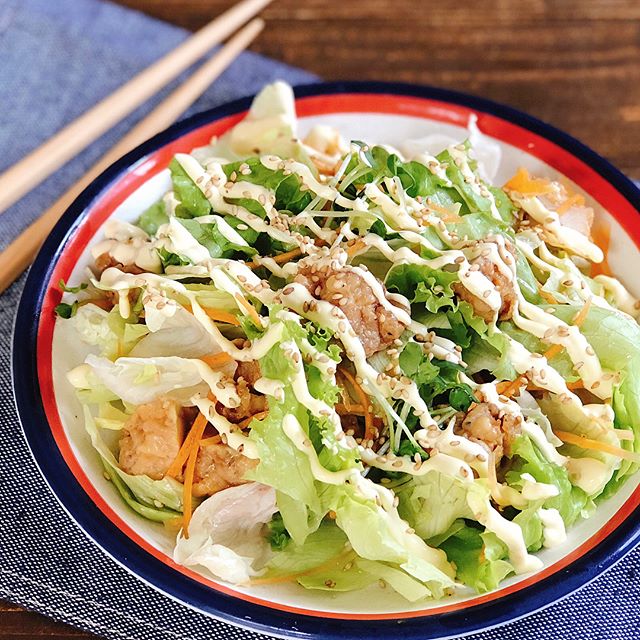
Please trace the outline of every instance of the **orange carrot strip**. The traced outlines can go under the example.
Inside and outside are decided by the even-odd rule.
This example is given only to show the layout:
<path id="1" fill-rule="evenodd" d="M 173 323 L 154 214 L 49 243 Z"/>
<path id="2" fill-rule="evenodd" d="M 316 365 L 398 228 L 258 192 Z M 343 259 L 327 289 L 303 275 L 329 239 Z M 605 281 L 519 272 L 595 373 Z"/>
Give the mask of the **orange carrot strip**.
<path id="1" fill-rule="evenodd" d="M 192 492 L 197 456 L 199 452 L 199 444 L 208 421 L 206 418 L 204 420 L 194 424 L 190 433 L 195 432 L 192 440 L 188 458 L 183 486 L 183 534 L 185 538 L 189 537 L 188 529 L 192 514 Z"/>
<path id="2" fill-rule="evenodd" d="M 255 414 L 241 421 L 237 426 L 241 429 L 246 428 L 251 422 L 251 421 L 255 419 L 260 420 L 268 415 L 268 411 L 263 411 Z"/>
<path id="3" fill-rule="evenodd" d="M 202 307 L 203 311 L 207 314 L 208 317 L 215 321 L 221 322 L 229 324 L 236 326 L 240 326 L 240 322 L 236 316 L 228 312 L 218 310 L 214 308 L 206 307 Z M 191 313 L 193 313 L 193 309 L 190 305 L 186 305 L 184 308 Z"/>
<path id="4" fill-rule="evenodd" d="M 354 388 L 359 398 L 364 411 L 365 429 L 364 440 L 372 440 L 376 438 L 377 434 L 373 424 L 371 406 L 369 399 L 366 393 L 358 383 L 353 375 L 349 371 L 344 368 L 340 368 L 340 372 Z"/>
<path id="5" fill-rule="evenodd" d="M 572 323 L 574 326 L 581 327 L 587 317 L 591 307 L 592 302 L 592 298 L 589 298 L 585 304 L 582 308 L 576 315 L 573 319 Z"/>
<path id="6" fill-rule="evenodd" d="M 211 437 L 203 439 L 200 441 L 199 446 L 202 447 L 212 444 L 218 444 L 222 442 L 221 436 L 220 435 L 216 435 Z"/>
<path id="7" fill-rule="evenodd" d="M 206 363 L 209 366 L 214 369 L 218 368 L 228 363 L 233 361 L 233 358 L 224 352 L 219 352 L 221 353 L 212 354 L 205 356 L 200 357 L 199 359 Z"/>
<path id="8" fill-rule="evenodd" d="M 542 289 L 542 287 L 538 282 L 538 291 L 540 296 L 547 302 L 551 304 L 558 304 L 558 302 L 552 294 Z"/>
<path id="9" fill-rule="evenodd" d="M 554 431 L 554 434 L 561 440 L 566 443 L 575 445 L 581 448 L 599 451 L 638 463 L 640 463 L 640 453 L 631 452 L 607 443 L 605 443 L 576 434 L 564 431 Z"/>
<path id="10" fill-rule="evenodd" d="M 300 248 L 297 248 L 292 250 L 278 255 L 273 258 L 275 262 L 279 264 L 286 263 L 295 258 L 303 254 Z"/>
<path id="11" fill-rule="evenodd" d="M 254 307 L 240 294 L 236 293 L 234 296 L 239 305 L 244 309 L 251 318 L 256 326 L 261 327 L 262 325 L 260 319 L 260 317 Z"/>
<path id="12" fill-rule="evenodd" d="M 496 387 L 499 394 L 508 397 L 518 394 L 522 386 L 526 384 L 527 378 L 524 374 L 511 381 L 504 381 L 497 384 Z"/>
<path id="13" fill-rule="evenodd" d="M 549 181 L 544 179 L 536 178 L 532 178 L 526 169 L 521 166 L 516 173 L 508 182 L 503 185 L 505 189 L 532 196 L 537 195 L 541 195 L 549 193 L 553 190 Z"/>
<path id="14" fill-rule="evenodd" d="M 187 436 L 183 442 L 177 455 L 165 473 L 165 477 L 177 477 L 180 473 L 184 465 L 187 461 L 190 452 L 197 432 L 201 425 L 203 430 L 209 420 L 201 413 L 199 413 L 190 430 Z"/>
<path id="15" fill-rule="evenodd" d="M 565 212 L 575 205 L 578 206 L 584 206 L 585 202 L 584 197 L 580 194 L 575 193 L 569 197 L 557 207 L 556 211 L 559 215 Z"/>
<path id="16" fill-rule="evenodd" d="M 559 344 L 554 344 L 542 354 L 548 361 L 557 355 L 563 350 L 563 346 Z"/>
<path id="17" fill-rule="evenodd" d="M 364 416 L 365 412 L 363 405 L 349 405 L 346 403 L 339 403 L 335 405 L 336 412 L 341 415 L 351 415 L 349 414 Z"/>

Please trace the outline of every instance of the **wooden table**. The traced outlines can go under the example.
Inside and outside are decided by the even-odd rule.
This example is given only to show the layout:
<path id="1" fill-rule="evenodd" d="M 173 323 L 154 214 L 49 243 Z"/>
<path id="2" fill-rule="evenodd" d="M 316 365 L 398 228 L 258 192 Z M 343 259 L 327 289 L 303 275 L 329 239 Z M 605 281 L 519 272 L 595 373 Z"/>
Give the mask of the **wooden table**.
<path id="1" fill-rule="evenodd" d="M 307 69 L 327 79 L 378 79 L 424 83 L 471 92 L 521 108 L 575 135 L 633 177 L 640 179 L 640 2 L 636 0 L 498 0 L 482 2 L 483 10 L 469 10 L 470 3 L 453 0 L 278 0 L 263 13 L 269 25 L 252 48 L 261 53 Z M 120 3 L 194 30 L 232 3 L 228 0 L 119 0 Z M 86 639 L 95 637 L 0 602 L 0 637 L 4 639 L 45 637 Z"/>

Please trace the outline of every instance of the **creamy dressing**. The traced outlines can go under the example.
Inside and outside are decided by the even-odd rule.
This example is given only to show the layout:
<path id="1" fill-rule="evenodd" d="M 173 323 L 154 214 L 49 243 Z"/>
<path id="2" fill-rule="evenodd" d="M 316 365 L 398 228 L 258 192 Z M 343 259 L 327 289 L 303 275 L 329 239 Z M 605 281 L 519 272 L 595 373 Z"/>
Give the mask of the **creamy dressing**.
<path id="1" fill-rule="evenodd" d="M 635 297 L 631 295 L 621 282 L 616 279 L 606 275 L 602 274 L 595 276 L 594 280 L 603 287 L 606 292 L 608 292 L 617 308 L 636 319 L 640 316 L 640 305 Z"/>
<path id="2" fill-rule="evenodd" d="M 115 262 L 125 265 L 135 265 L 142 269 L 155 273 L 160 273 L 162 268 L 161 261 L 155 248 L 155 244 L 142 229 L 124 221 L 113 219 L 105 222 L 104 229 L 105 240 L 94 245 L 91 249 L 91 253 L 94 260 L 105 253 L 111 256 Z"/>
<path id="3" fill-rule="evenodd" d="M 241 453 L 251 459 L 259 459 L 258 451 L 254 442 L 239 431 L 237 426 L 229 421 L 223 416 L 216 412 L 215 407 L 215 402 L 205 398 L 194 398 L 193 402 L 218 432 L 226 441 L 229 447 Z"/>
<path id="4" fill-rule="evenodd" d="M 543 526 L 543 546 L 546 548 L 553 548 L 563 543 L 567 537 L 564 522 L 560 514 L 557 509 L 553 508 L 548 509 L 544 508 L 540 508 L 537 512 Z"/>
<path id="5" fill-rule="evenodd" d="M 534 477 L 527 473 L 522 473 L 521 478 L 523 484 L 521 494 L 524 499 L 531 501 L 545 500 L 559 495 L 559 490 L 557 486 L 536 481 Z"/>
<path id="6" fill-rule="evenodd" d="M 515 192 L 511 192 L 512 199 L 537 222 L 544 228 L 545 238 L 548 243 L 576 254 L 596 263 L 601 263 L 604 257 L 601 249 L 580 232 L 562 224 L 559 215 L 545 206 L 538 197 L 525 197 Z"/>
<path id="7" fill-rule="evenodd" d="M 571 483 L 580 488 L 590 495 L 596 494 L 602 490 L 611 477 L 611 467 L 603 462 L 589 457 L 581 458 L 568 458 L 566 464 L 567 469 Z"/>

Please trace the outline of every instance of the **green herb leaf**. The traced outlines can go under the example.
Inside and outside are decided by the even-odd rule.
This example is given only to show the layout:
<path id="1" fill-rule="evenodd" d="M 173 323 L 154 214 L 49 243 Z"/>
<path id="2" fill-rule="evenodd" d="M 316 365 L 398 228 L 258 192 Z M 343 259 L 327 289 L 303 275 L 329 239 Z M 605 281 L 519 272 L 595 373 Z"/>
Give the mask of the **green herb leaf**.
<path id="1" fill-rule="evenodd" d="M 88 287 L 88 283 L 81 283 L 80 285 L 73 287 L 68 287 L 65 283 L 64 279 L 61 279 L 58 284 L 61 291 L 71 293 L 78 293 Z"/>
<path id="2" fill-rule="evenodd" d="M 76 313 L 78 306 L 78 301 L 74 301 L 72 304 L 63 303 L 57 304 L 54 310 L 57 315 L 62 318 L 67 319 L 73 317 Z"/>

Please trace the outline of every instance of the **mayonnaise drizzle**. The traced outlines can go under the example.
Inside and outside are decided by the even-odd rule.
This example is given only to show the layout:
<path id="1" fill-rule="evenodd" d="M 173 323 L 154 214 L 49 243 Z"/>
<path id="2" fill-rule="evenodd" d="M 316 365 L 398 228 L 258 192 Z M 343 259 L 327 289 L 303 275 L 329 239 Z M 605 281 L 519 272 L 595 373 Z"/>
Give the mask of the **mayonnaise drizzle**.
<path id="1" fill-rule="evenodd" d="M 546 241 L 553 245 L 564 249 L 597 263 L 602 262 L 604 256 L 601 249 L 580 232 L 569 227 L 561 224 L 559 214 L 547 208 L 538 197 L 525 197 L 521 194 L 511 192 L 511 198 L 537 222 L 543 226 Z"/>

